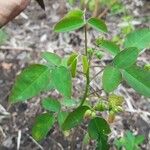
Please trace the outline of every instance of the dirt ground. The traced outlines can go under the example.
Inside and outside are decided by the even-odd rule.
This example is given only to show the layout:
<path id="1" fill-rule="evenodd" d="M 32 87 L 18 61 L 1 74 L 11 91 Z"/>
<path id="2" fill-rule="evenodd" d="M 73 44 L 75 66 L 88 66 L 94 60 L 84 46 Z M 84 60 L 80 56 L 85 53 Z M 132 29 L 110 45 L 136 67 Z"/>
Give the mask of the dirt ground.
<path id="1" fill-rule="evenodd" d="M 38 144 L 31 136 L 31 129 L 35 116 L 43 111 L 39 104 L 42 98 L 53 93 L 42 93 L 42 95 L 34 98 L 30 101 L 10 106 L 8 101 L 8 97 L 16 76 L 26 65 L 33 63 L 41 63 L 40 52 L 47 51 L 54 52 L 62 56 L 70 54 L 74 50 L 78 51 L 83 48 L 84 37 L 81 30 L 76 32 L 72 32 L 68 34 L 57 34 L 52 31 L 53 25 L 66 13 L 69 6 L 63 8 L 63 0 L 45 0 L 46 8 L 45 12 L 33 1 L 29 7 L 19 16 L 5 27 L 5 29 L 9 37 L 5 44 L 0 46 L 0 150 L 17 150 L 18 137 L 21 136 L 20 150 L 73 150 L 82 150 L 80 149 L 94 150 L 95 146 L 95 142 L 91 142 L 87 145 L 83 147 L 82 142 L 85 133 L 86 123 L 76 129 L 67 137 L 64 136 L 59 129 L 57 124 L 50 131 L 46 138 Z M 126 130 L 130 130 L 137 134 L 141 134 L 145 136 L 145 141 L 141 148 L 143 150 L 150 150 L 150 99 L 141 96 L 124 83 L 116 92 L 119 94 L 123 94 L 126 100 L 124 106 L 125 111 L 118 115 L 115 122 L 111 126 L 112 131 L 110 138 L 111 149 L 114 150 L 113 142 L 117 137 L 121 137 Z M 137 28 L 150 27 L 150 0 L 125 0 L 124 2 L 129 12 L 135 17 L 134 21 L 139 23 L 134 25 Z M 118 26 L 121 22 L 120 15 L 112 16 L 108 14 L 104 19 L 105 19 L 109 29 L 108 39 L 110 39 L 119 32 Z M 82 88 L 84 85 L 84 80 L 80 76 L 74 81 L 79 84 L 74 87 L 74 96 L 78 97 Z M 146 50 L 138 59 L 138 63 L 142 65 L 146 63 L 150 63 L 150 50 Z M 88 44 L 92 46 L 91 42 L 97 37 L 99 36 L 97 32 L 90 30 L 88 34 L 89 39 Z M 109 55 L 106 55 L 101 63 L 104 65 L 111 59 Z M 99 82 L 98 77 L 91 85 L 96 89 Z M 93 68 L 93 75 L 100 70 L 97 68 Z M 93 61 L 93 65 L 101 65 L 100 62 Z"/>

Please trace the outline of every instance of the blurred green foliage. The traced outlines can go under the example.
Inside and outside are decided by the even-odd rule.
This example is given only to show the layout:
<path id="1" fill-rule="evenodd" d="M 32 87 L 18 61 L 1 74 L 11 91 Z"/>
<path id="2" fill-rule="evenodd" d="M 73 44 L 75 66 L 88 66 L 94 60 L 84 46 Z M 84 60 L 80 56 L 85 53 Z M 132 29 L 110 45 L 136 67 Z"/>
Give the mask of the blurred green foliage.
<path id="1" fill-rule="evenodd" d="M 8 37 L 7 33 L 3 30 L 0 30 L 0 45 L 4 44 L 8 38 Z"/>
<path id="2" fill-rule="evenodd" d="M 144 139 L 144 136 L 142 135 L 134 135 L 131 131 L 127 131 L 124 136 L 125 137 L 123 137 L 119 139 L 115 140 L 115 144 L 118 150 L 124 147 L 125 149 L 126 150 L 140 150 L 139 145 L 143 143 Z"/>

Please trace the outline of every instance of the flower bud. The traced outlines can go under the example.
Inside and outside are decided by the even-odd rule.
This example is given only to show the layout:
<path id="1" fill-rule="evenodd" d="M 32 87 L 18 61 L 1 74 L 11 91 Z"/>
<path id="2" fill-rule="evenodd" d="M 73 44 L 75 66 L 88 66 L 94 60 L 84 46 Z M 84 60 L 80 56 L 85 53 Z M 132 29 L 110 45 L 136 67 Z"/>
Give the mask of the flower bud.
<path id="1" fill-rule="evenodd" d="M 122 96 L 118 96 L 118 95 L 113 94 L 109 96 L 108 101 L 109 99 L 109 104 L 110 108 L 112 108 L 118 106 L 122 106 L 124 99 Z"/>
<path id="2" fill-rule="evenodd" d="M 91 118 L 92 115 L 92 111 L 90 109 L 86 111 L 84 115 L 84 118 L 87 119 Z"/>
<path id="3" fill-rule="evenodd" d="M 94 108 L 96 111 L 104 111 L 108 109 L 108 105 L 104 102 L 99 102 L 101 103 L 96 104 Z"/>

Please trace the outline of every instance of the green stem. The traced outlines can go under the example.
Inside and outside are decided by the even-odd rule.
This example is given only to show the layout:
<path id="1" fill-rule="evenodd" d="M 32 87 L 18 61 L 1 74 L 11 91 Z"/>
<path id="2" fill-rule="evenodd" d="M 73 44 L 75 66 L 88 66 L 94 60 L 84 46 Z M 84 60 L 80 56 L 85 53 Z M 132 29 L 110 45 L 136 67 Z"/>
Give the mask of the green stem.
<path id="1" fill-rule="evenodd" d="M 90 71 L 90 60 L 87 62 L 89 62 L 89 66 L 86 74 L 86 83 L 85 90 L 82 101 L 81 102 L 80 106 L 82 106 L 84 103 L 88 95 L 89 89 L 90 79 L 89 75 Z M 87 44 L 87 27 L 85 24 L 85 54 L 87 57 L 88 59 L 88 54 L 87 47 L 88 49 Z"/>
<path id="2" fill-rule="evenodd" d="M 88 95 L 89 89 L 90 78 L 89 77 L 89 68 L 86 75 L 86 85 L 85 90 L 82 101 L 81 102 L 80 106 L 82 106 L 84 103 Z"/>
<path id="3" fill-rule="evenodd" d="M 85 36 L 85 55 L 88 56 L 88 53 L 87 50 L 88 52 L 87 48 L 88 50 L 87 43 L 87 26 L 86 24 L 84 28 Z"/>

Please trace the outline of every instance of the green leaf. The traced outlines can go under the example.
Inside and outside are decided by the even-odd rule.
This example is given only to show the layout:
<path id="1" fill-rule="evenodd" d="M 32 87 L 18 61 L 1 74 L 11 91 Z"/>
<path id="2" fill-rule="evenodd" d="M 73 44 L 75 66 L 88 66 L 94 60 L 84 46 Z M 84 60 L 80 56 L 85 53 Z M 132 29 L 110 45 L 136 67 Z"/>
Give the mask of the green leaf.
<path id="1" fill-rule="evenodd" d="M 51 76 L 49 68 L 43 65 L 37 64 L 33 64 L 35 65 L 31 65 L 22 71 L 20 75 L 18 76 L 14 85 L 12 89 L 10 97 L 9 96 L 10 102 L 14 103 L 27 100 L 28 99 L 39 94 L 41 91 L 47 87 L 50 81 Z"/>
<path id="2" fill-rule="evenodd" d="M 100 136 L 101 135 L 108 135 L 111 131 L 109 125 L 105 119 L 98 117 L 93 118 L 89 123 L 88 126 L 88 132 L 90 136 L 92 139 L 96 139 L 97 140 Z"/>
<path id="3" fill-rule="evenodd" d="M 135 144 L 138 145 L 144 142 L 144 138 L 145 139 L 143 135 L 137 135 L 135 138 Z"/>
<path id="4" fill-rule="evenodd" d="M 83 18 L 84 14 L 84 12 L 83 11 L 79 9 L 74 9 L 76 10 L 72 10 L 67 13 L 64 18 L 68 18 L 69 16 L 69 18 L 74 17 Z"/>
<path id="5" fill-rule="evenodd" d="M 62 126 L 62 129 L 65 130 L 69 130 L 74 127 L 81 123 L 83 120 L 84 114 L 86 111 L 87 110 L 90 108 L 86 106 L 81 106 L 79 107 L 69 114 Z"/>
<path id="6" fill-rule="evenodd" d="M 84 136 L 83 140 L 83 144 L 86 145 L 88 145 L 90 141 L 90 138 L 88 133 L 87 132 Z"/>
<path id="7" fill-rule="evenodd" d="M 49 82 L 47 86 L 42 90 L 46 92 L 48 91 L 56 89 L 55 88 L 55 87 L 52 82 Z"/>
<path id="8" fill-rule="evenodd" d="M 62 94 L 66 97 L 70 98 L 72 93 L 72 88 L 71 75 L 67 68 L 66 68 L 62 66 L 61 66 L 59 67 L 58 67 L 53 70 L 51 75 L 52 81 L 56 89 Z"/>
<path id="9" fill-rule="evenodd" d="M 51 98 L 47 98 L 43 100 L 42 103 L 42 107 L 47 110 L 54 112 L 59 112 L 61 108 L 61 107 L 60 103 L 56 100 Z"/>
<path id="10" fill-rule="evenodd" d="M 120 14 L 125 12 L 125 8 L 124 4 L 120 1 L 117 1 L 113 4 L 112 5 L 113 1 L 112 0 L 112 3 L 109 3 L 110 7 L 110 11 L 112 12 L 109 12 L 113 15 L 115 15 Z"/>
<path id="11" fill-rule="evenodd" d="M 68 66 L 70 66 L 74 61 L 77 57 L 78 55 L 76 53 L 72 53 L 69 57 L 67 63 Z"/>
<path id="12" fill-rule="evenodd" d="M 118 141 L 118 139 L 114 141 L 114 143 L 119 150 L 123 145 L 124 147 L 126 140 L 125 142 L 125 138 L 120 138 Z"/>
<path id="13" fill-rule="evenodd" d="M 109 93 L 110 92 L 114 91 L 118 86 L 120 83 L 122 79 L 122 76 L 120 71 L 116 68 L 112 66 L 107 66 L 104 70 L 102 78 L 102 84 L 105 91 Z"/>
<path id="14" fill-rule="evenodd" d="M 86 74 L 89 68 L 89 65 L 87 56 L 83 55 L 82 58 L 83 72 L 85 74 Z"/>
<path id="15" fill-rule="evenodd" d="M 90 18 L 87 22 L 91 27 L 99 31 L 100 32 L 107 32 L 107 27 L 104 21 L 100 19 L 96 18 Z"/>
<path id="16" fill-rule="evenodd" d="M 96 150 L 109 150 L 108 137 L 109 136 L 103 134 L 98 136 L 100 137 L 97 139 L 97 145 Z"/>
<path id="17" fill-rule="evenodd" d="M 43 58 L 48 62 L 51 64 L 58 66 L 61 64 L 61 58 L 57 55 L 53 53 L 49 52 L 43 52 L 42 54 L 42 58 Z"/>
<path id="18" fill-rule="evenodd" d="M 43 113 L 45 114 L 40 115 L 37 117 L 36 118 L 35 122 L 32 128 L 32 134 L 33 138 L 37 141 L 39 141 L 43 140 L 49 131 L 52 127 L 55 121 L 54 116 L 52 114 L 48 113 Z"/>
<path id="19" fill-rule="evenodd" d="M 77 65 L 77 59 L 75 59 L 71 66 L 71 72 L 73 79 L 76 75 Z"/>
<path id="20" fill-rule="evenodd" d="M 137 149 L 139 149 L 134 147 L 139 146 L 135 144 L 135 138 L 136 138 L 134 134 L 133 136 L 133 133 L 129 131 L 127 131 L 126 134 L 125 138 L 124 136 L 125 143 L 124 147 L 128 150 L 132 150 Z"/>
<path id="21" fill-rule="evenodd" d="M 99 44 L 98 45 L 103 48 L 109 52 L 113 55 L 115 56 L 116 55 L 120 52 L 120 49 L 118 45 L 117 45 L 113 42 L 106 40 L 101 40 Z"/>
<path id="22" fill-rule="evenodd" d="M 66 57 L 62 58 L 61 65 L 62 66 L 64 66 L 65 68 L 69 68 L 68 67 L 67 63 L 68 59 L 69 58 Z"/>
<path id="23" fill-rule="evenodd" d="M 150 97 L 150 71 L 145 70 L 137 66 L 133 66 L 123 71 L 123 77 L 132 88 L 139 93 L 147 97 Z"/>
<path id="24" fill-rule="evenodd" d="M 59 22 L 55 25 L 54 30 L 56 32 L 67 32 L 75 30 L 80 28 L 84 26 L 85 24 L 85 22 L 83 18 L 77 17 L 66 17 L 64 18 Z"/>
<path id="25" fill-rule="evenodd" d="M 139 150 L 138 145 L 142 143 L 144 139 L 144 136 L 137 136 L 133 135 L 133 133 L 129 131 L 128 131 L 124 134 L 126 135 L 118 140 L 115 140 L 115 144 L 118 148 L 119 150 L 121 147 L 125 147 L 126 150 L 136 150 L 134 149 Z"/>
<path id="26" fill-rule="evenodd" d="M 128 34 L 125 40 L 124 45 L 125 48 L 130 47 L 137 47 L 140 51 L 146 48 L 150 48 L 150 29 L 148 28 L 142 28 L 144 29 L 139 29 Z"/>
<path id="27" fill-rule="evenodd" d="M 150 71 L 150 64 L 146 64 L 144 67 L 144 70 Z"/>
<path id="28" fill-rule="evenodd" d="M 75 77 L 76 76 L 77 62 L 77 56 L 78 56 L 76 53 L 72 53 L 69 58 L 67 62 L 67 64 L 70 68 L 72 77 Z"/>
<path id="29" fill-rule="evenodd" d="M 67 107 L 73 107 L 77 105 L 77 101 L 75 99 L 71 99 L 65 98 L 61 101 L 61 104 Z"/>
<path id="30" fill-rule="evenodd" d="M 129 47 L 131 48 L 128 48 L 122 51 L 116 55 L 113 61 L 114 66 L 118 68 L 124 69 L 129 67 L 133 65 L 136 61 L 138 56 L 138 49 L 133 47 Z"/>
<path id="31" fill-rule="evenodd" d="M 62 111 L 58 113 L 58 123 L 61 128 L 62 128 L 62 126 L 68 115 L 68 112 L 66 112 Z"/>

